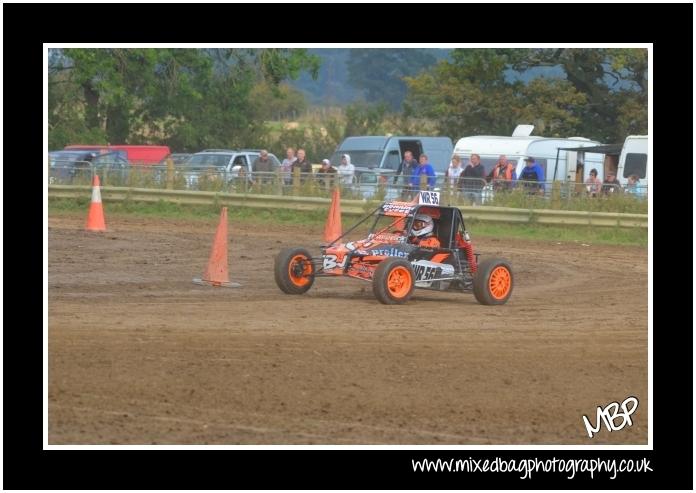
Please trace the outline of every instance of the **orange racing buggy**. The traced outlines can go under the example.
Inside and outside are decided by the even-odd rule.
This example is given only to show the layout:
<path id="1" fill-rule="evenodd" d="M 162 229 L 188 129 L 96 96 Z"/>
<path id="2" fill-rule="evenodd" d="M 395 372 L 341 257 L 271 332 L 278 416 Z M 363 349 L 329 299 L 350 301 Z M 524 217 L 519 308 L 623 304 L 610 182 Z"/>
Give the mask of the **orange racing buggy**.
<path id="1" fill-rule="evenodd" d="M 420 192 L 416 202 L 389 201 L 384 203 L 331 243 L 322 247 L 322 256 L 314 257 L 305 248 L 291 248 L 281 251 L 275 258 L 274 272 L 277 286 L 286 294 L 301 294 L 309 290 L 317 277 L 345 276 L 372 282 L 375 297 L 384 304 L 403 304 L 409 300 L 415 288 L 445 291 L 473 292 L 479 303 L 486 305 L 504 304 L 510 297 L 513 287 L 513 273 L 509 262 L 497 257 L 478 262 L 478 254 L 474 254 L 472 245 L 460 211 L 457 207 L 440 206 L 438 192 Z M 432 224 L 432 242 L 415 244 L 415 225 L 423 219 Z M 337 243 L 360 226 L 365 226 L 372 219 L 372 224 L 363 240 Z"/>

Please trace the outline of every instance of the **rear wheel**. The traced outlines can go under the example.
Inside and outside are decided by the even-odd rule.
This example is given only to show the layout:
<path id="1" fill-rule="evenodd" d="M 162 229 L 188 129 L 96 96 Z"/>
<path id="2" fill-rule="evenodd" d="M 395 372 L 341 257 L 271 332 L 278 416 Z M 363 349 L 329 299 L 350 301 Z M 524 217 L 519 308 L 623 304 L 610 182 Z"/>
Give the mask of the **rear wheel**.
<path id="1" fill-rule="evenodd" d="M 302 294 L 309 290 L 314 281 L 314 270 L 311 260 L 311 255 L 306 249 L 300 248 L 290 248 L 282 251 L 276 256 L 274 266 L 275 279 L 278 286 L 282 291 L 288 294 Z"/>
<path id="2" fill-rule="evenodd" d="M 407 260 L 396 258 L 388 258 L 380 263 L 375 271 L 373 279 L 373 291 L 377 299 L 384 304 L 402 304 L 407 302 L 410 298 L 413 292 L 415 285 L 415 276 L 411 265 Z"/>
<path id="3" fill-rule="evenodd" d="M 508 261 L 497 258 L 493 258 L 484 260 L 478 264 L 476 273 L 474 277 L 474 294 L 478 302 L 485 305 L 500 305 L 506 303 L 511 295 L 513 287 L 513 276 L 511 267 Z"/>

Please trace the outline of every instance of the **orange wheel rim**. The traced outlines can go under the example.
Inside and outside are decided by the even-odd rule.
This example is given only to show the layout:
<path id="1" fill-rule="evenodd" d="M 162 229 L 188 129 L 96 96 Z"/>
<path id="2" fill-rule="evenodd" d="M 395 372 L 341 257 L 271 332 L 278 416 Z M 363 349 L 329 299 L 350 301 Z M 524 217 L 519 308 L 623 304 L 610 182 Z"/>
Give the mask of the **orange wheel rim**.
<path id="1" fill-rule="evenodd" d="M 308 259 L 303 255 L 296 255 L 290 260 L 288 268 L 289 279 L 297 286 L 303 286 L 309 283 L 311 281 L 307 276 L 311 275 L 312 271 L 312 266 Z"/>
<path id="2" fill-rule="evenodd" d="M 505 266 L 497 266 L 492 272 L 489 279 L 489 287 L 490 293 L 496 300 L 504 299 L 509 293 L 511 288 L 512 280 L 510 272 Z"/>
<path id="3" fill-rule="evenodd" d="M 396 298 L 402 298 L 406 296 L 411 289 L 412 281 L 412 277 L 410 271 L 404 267 L 396 267 L 388 274 L 387 285 L 388 289 L 391 295 Z"/>

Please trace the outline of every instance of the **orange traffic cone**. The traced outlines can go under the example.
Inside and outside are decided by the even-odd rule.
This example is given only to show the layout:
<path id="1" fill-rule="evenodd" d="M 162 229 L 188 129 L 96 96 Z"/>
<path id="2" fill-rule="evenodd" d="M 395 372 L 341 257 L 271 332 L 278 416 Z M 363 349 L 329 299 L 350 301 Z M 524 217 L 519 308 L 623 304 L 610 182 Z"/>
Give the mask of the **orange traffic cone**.
<path id="1" fill-rule="evenodd" d="M 207 267 L 201 279 L 195 278 L 192 281 L 197 284 L 227 287 L 240 287 L 238 283 L 229 282 L 227 244 L 227 208 L 223 207 L 221 212 L 219 225 L 218 226 Z"/>
<path id="2" fill-rule="evenodd" d="M 342 234 L 340 203 L 340 192 L 338 187 L 336 187 L 333 192 L 331 205 L 329 211 L 327 221 L 324 232 L 324 241 L 330 243 L 339 238 Z"/>
<path id="3" fill-rule="evenodd" d="M 99 176 L 95 174 L 93 178 L 92 187 L 92 194 L 90 207 L 85 228 L 88 231 L 106 231 L 105 221 L 101 197 L 100 190 L 100 183 Z"/>

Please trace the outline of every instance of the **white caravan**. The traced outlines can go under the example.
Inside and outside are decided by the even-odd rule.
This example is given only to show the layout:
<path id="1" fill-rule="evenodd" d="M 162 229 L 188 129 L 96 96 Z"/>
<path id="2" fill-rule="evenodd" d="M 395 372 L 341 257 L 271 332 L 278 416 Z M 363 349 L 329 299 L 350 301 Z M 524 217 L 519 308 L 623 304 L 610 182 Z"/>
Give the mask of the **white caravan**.
<path id="1" fill-rule="evenodd" d="M 530 135 L 534 127 L 533 125 L 518 125 L 511 136 L 472 136 L 459 139 L 455 146 L 454 153 L 462 157 L 465 166 L 471 154 L 479 154 L 487 176 L 491 172 L 501 154 L 506 155 L 508 161 L 512 161 L 516 168 L 517 176 L 521 173 L 525 165 L 524 159 L 529 156 L 534 157 L 537 163 L 543 168 L 546 181 L 563 181 L 584 182 L 589 176 L 590 169 L 597 169 L 599 176 L 603 176 L 604 164 L 604 155 L 600 153 L 582 153 L 579 157 L 577 151 L 558 150 L 564 148 L 594 147 L 601 143 L 580 137 L 560 138 L 549 138 Z"/>

